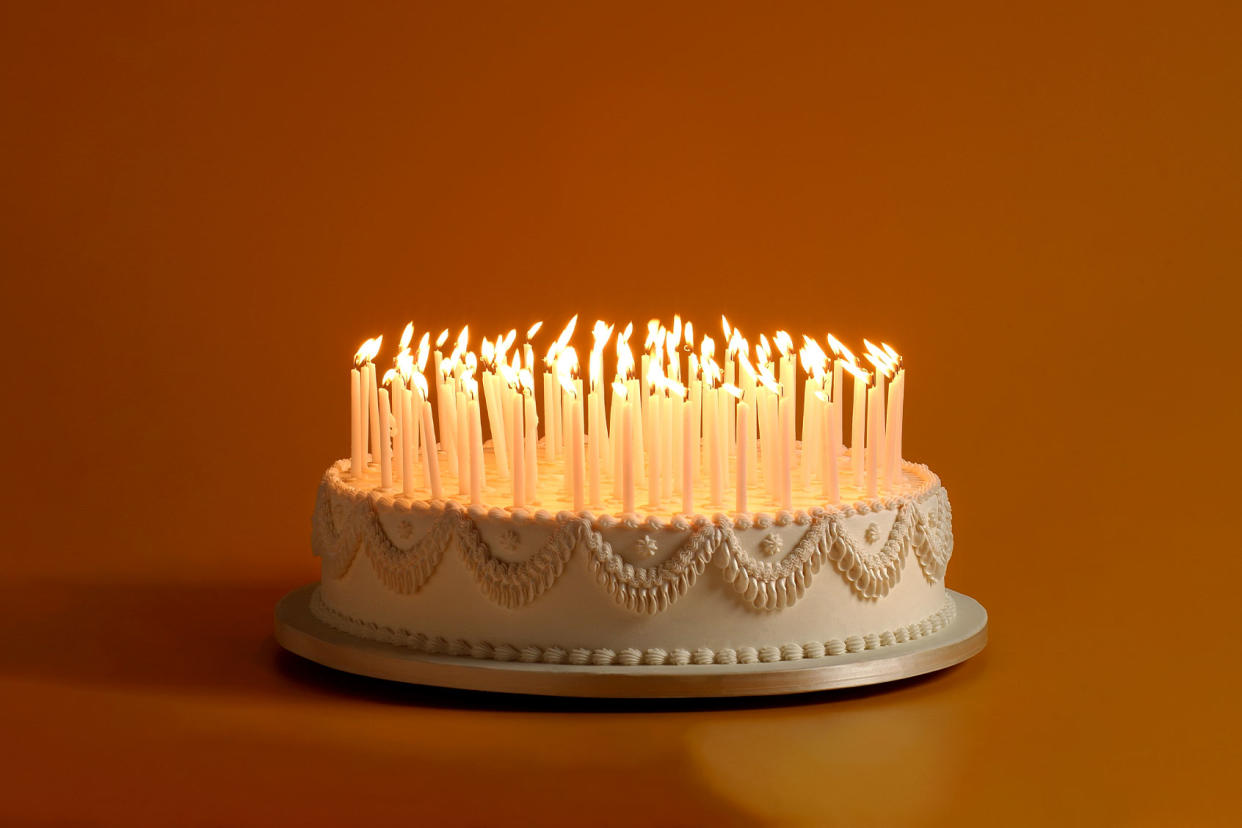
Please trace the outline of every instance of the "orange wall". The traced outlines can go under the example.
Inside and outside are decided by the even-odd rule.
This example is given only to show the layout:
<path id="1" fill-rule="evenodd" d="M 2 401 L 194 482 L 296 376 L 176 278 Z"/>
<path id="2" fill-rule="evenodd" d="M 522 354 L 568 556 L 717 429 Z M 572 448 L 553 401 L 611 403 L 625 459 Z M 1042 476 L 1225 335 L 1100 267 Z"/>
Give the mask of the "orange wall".
<path id="1" fill-rule="evenodd" d="M 1212 496 L 1195 485 L 1216 470 L 1174 433 L 1202 434 L 1237 392 L 1205 390 L 1231 331 L 1219 291 L 1238 268 L 1236 58 L 1226 47 L 1234 15 L 1205 9 L 1178 19 L 1154 6 L 915 9 L 789 6 L 777 15 L 733 7 L 512 4 L 462 11 L 398 4 L 349 9 L 314 4 L 213 6 L 72 4 L 13 10 L 1 36 L 7 59 L 3 244 L 11 402 L 3 411 L 10 444 L 14 548 L 45 548 L 54 525 L 55 553 L 18 558 L 18 570 L 125 577 L 312 577 L 305 541 L 313 489 L 326 462 L 345 453 L 344 369 L 359 340 L 412 319 L 423 329 L 470 322 L 483 331 L 569 316 L 644 319 L 676 310 L 708 325 L 723 311 L 745 328 L 885 338 L 909 355 L 908 453 L 941 472 L 959 509 L 959 577 L 1000 578 L 1022 572 L 1022 563 L 998 561 L 997 538 L 1023 521 L 1028 496 L 1091 504 L 1159 489 L 1166 466 L 1188 499 Z M 1063 539 L 1077 518 L 1031 531 Z"/>

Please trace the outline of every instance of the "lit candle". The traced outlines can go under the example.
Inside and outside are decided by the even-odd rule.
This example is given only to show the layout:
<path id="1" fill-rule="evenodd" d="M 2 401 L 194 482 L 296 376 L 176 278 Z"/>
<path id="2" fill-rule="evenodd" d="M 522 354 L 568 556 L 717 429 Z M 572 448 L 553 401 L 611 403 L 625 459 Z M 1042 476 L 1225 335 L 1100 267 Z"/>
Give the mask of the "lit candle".
<path id="1" fill-rule="evenodd" d="M 571 401 L 571 476 L 573 496 L 573 507 L 575 512 L 582 512 L 585 508 L 585 494 L 583 482 L 584 468 L 584 428 L 582 403 L 575 389 Z"/>
<path id="2" fill-rule="evenodd" d="M 470 456 L 471 452 L 470 433 L 470 416 L 467 396 L 465 390 L 458 390 L 456 394 L 456 432 L 458 436 L 458 463 L 457 470 L 459 495 L 464 496 L 470 494 Z"/>
<path id="3" fill-rule="evenodd" d="M 852 434 L 850 449 L 855 488 L 862 490 L 864 483 L 864 436 L 866 425 L 866 404 L 869 375 L 853 364 L 848 364 L 846 369 L 851 371 L 853 379 Z"/>
<path id="4" fill-rule="evenodd" d="M 648 474 L 648 504 L 649 510 L 654 511 L 659 510 L 661 503 L 661 436 L 659 409 L 659 399 L 654 393 L 650 393 L 646 395 L 648 402 L 647 408 Z M 651 370 L 658 371 L 655 366 L 650 366 Z M 653 386 L 649 378 L 649 388 Z"/>
<path id="5" fill-rule="evenodd" d="M 876 401 L 879 391 L 878 387 L 873 387 L 867 390 L 867 426 L 866 465 L 866 492 L 869 497 L 875 498 L 878 494 L 879 426 L 880 417 L 879 408 Z"/>
<path id="6" fill-rule="evenodd" d="M 694 514 L 694 485 L 695 481 L 694 456 L 691 448 L 692 444 L 697 438 L 697 429 L 694 420 L 694 408 L 689 400 L 682 399 L 680 404 L 682 417 L 681 462 L 681 482 L 683 506 L 682 510 L 685 515 L 690 516 Z"/>
<path id="7" fill-rule="evenodd" d="M 361 418 L 362 380 L 361 373 L 357 367 L 350 370 L 350 459 L 350 470 L 352 478 L 361 479 L 364 467 L 363 458 Z"/>
<path id="8" fill-rule="evenodd" d="M 537 437 L 538 419 L 533 388 L 533 378 L 530 369 L 523 369 L 520 373 L 521 398 L 524 406 L 524 419 L 526 432 L 524 437 L 526 480 L 525 493 L 528 502 L 537 503 L 538 464 L 537 457 Z"/>
<path id="9" fill-rule="evenodd" d="M 377 379 L 375 362 L 369 360 L 366 366 L 368 377 L 369 423 L 371 458 L 370 462 L 375 463 L 379 461 L 379 453 L 378 448 L 381 443 L 379 424 L 378 384 Z M 378 341 L 375 349 L 378 351 Z M 381 335 L 378 339 L 383 340 Z"/>
<path id="10" fill-rule="evenodd" d="M 816 382 L 808 377 L 804 382 L 804 403 L 801 434 L 802 440 L 799 467 L 801 485 L 803 489 L 809 488 L 817 451 L 817 445 L 822 432 L 818 425 L 819 399 L 816 395 Z"/>
<path id="11" fill-rule="evenodd" d="M 513 464 L 512 472 L 513 504 L 514 508 L 523 508 L 526 503 L 526 478 L 525 465 L 526 461 L 524 415 L 524 401 L 522 396 L 514 395 L 511 402 L 511 413 L 512 438 L 510 442 L 512 450 Z"/>
<path id="12" fill-rule="evenodd" d="M 625 384 L 619 381 L 614 384 L 614 406 L 619 399 L 622 410 L 622 441 L 621 468 L 623 513 L 632 515 L 635 510 L 635 443 L 633 406 L 629 398 L 629 391 Z"/>
<path id="13" fill-rule="evenodd" d="M 738 448 L 736 462 L 736 513 L 745 515 L 748 511 L 748 469 L 750 461 L 749 442 L 751 437 L 750 424 L 751 405 L 743 399 L 738 403 L 736 411 L 737 434 Z"/>
<path id="14" fill-rule="evenodd" d="M 482 506 L 482 489 L 484 482 L 484 460 L 482 442 L 482 433 L 480 409 L 478 397 L 478 383 L 471 378 L 469 386 L 469 406 L 470 462 L 470 494 L 471 504 L 475 506 Z"/>
<path id="15" fill-rule="evenodd" d="M 422 387 L 417 398 L 418 406 L 421 410 L 423 438 L 422 444 L 423 452 L 423 461 L 429 475 L 432 498 L 437 499 L 442 499 L 442 490 L 439 469 L 436 436 L 430 403 L 423 400 Z M 425 383 L 421 374 L 414 376 L 416 384 L 421 380 Z"/>
<path id="16" fill-rule="evenodd" d="M 704 390 L 704 427 L 707 437 L 706 442 L 709 455 L 711 506 L 718 509 L 724 507 L 724 494 L 723 489 L 725 469 L 721 468 L 719 447 L 720 439 L 720 419 L 718 414 L 719 394 L 717 388 L 709 387 Z"/>
<path id="17" fill-rule="evenodd" d="M 824 438 L 821 455 L 823 495 L 826 504 L 834 504 L 840 501 L 839 487 L 838 464 L 836 448 L 840 441 L 840 419 L 835 410 L 841 403 L 835 400 L 825 402 L 827 409 L 827 415 L 823 417 Z M 820 400 L 823 404 L 828 398 L 821 393 Z"/>
<path id="18" fill-rule="evenodd" d="M 780 403 L 780 415 L 782 420 L 781 437 L 780 475 L 781 495 L 781 508 L 787 511 L 792 511 L 792 477 L 795 407 L 795 400 L 782 396 Z"/>
<path id="19" fill-rule="evenodd" d="M 413 498 L 415 493 L 415 475 L 414 471 L 416 435 L 418 427 L 414 412 L 415 406 L 412 392 L 406 388 L 399 396 L 400 402 L 400 417 L 402 424 L 402 432 L 406 437 L 402 443 L 402 495 L 407 498 Z"/>
<path id="20" fill-rule="evenodd" d="M 380 388 L 377 395 L 378 415 L 378 427 L 376 444 L 380 461 L 381 483 L 381 490 L 387 491 L 392 489 L 392 463 L 389 439 L 391 431 L 390 418 L 390 401 L 388 389 Z"/>

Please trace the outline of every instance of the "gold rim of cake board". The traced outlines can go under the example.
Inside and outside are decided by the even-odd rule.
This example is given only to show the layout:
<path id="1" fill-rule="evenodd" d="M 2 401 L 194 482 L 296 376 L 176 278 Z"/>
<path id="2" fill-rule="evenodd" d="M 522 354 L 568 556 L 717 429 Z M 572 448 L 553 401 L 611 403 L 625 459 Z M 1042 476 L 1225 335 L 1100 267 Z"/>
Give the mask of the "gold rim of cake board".
<path id="1" fill-rule="evenodd" d="M 283 648 L 304 658 L 336 670 L 393 681 L 468 690 L 537 695 L 612 698 L 691 698 L 791 694 L 878 684 L 926 674 L 958 664 L 983 650 L 987 639 L 987 611 L 973 598 L 949 590 L 956 603 L 956 618 L 949 626 L 930 636 L 888 647 L 815 659 L 752 664 L 621 667 L 507 662 L 425 654 L 397 645 L 355 637 L 326 625 L 310 612 L 310 599 L 319 584 L 310 584 L 289 592 L 275 607 L 275 639 Z"/>

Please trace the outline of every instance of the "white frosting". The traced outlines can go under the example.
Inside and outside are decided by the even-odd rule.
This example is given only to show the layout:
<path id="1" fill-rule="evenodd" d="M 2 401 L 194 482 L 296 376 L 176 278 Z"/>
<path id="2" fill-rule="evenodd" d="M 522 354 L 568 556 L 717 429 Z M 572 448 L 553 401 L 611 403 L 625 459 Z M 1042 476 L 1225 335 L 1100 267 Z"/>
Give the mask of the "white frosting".
<path id="1" fill-rule="evenodd" d="M 324 559 L 319 616 L 336 627 L 433 652 L 552 663 L 633 665 L 750 662 L 836 654 L 895 643 L 939 628 L 948 619 L 943 574 L 953 549 L 948 498 L 935 475 L 921 466 L 906 464 L 898 498 L 790 513 L 661 519 L 461 508 L 456 502 L 409 501 L 352 484 L 341 462 L 328 470 L 321 485 L 314 517 L 313 548 Z"/>

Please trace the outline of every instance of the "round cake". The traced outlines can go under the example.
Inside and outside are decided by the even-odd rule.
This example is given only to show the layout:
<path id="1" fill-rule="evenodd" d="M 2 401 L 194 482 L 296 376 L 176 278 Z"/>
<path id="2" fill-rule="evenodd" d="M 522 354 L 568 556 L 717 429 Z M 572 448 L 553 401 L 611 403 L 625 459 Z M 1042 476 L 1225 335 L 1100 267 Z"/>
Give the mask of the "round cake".
<path id="1" fill-rule="evenodd" d="M 669 395 L 689 442 L 668 441 L 660 462 L 659 403 L 647 412 L 634 401 L 634 419 L 646 419 L 648 454 L 638 450 L 623 471 L 621 448 L 558 432 L 539 435 L 537 421 L 552 429 L 561 417 L 522 417 L 523 382 L 484 411 L 517 413 L 517 424 L 498 414 L 494 421 L 510 438 L 504 447 L 477 439 L 482 428 L 433 403 L 425 384 L 388 377 L 394 396 L 379 391 L 380 418 L 369 409 L 364 366 L 361 380 L 351 379 L 354 457 L 333 463 L 320 482 L 313 516 L 312 549 L 322 560 L 322 579 L 310 605 L 315 617 L 341 631 L 434 654 L 533 663 L 624 666 L 640 670 L 689 664 L 739 664 L 821 658 L 901 644 L 933 634 L 952 622 L 956 609 L 943 581 L 953 547 L 950 503 L 938 477 L 925 466 L 901 460 L 890 393 L 887 438 L 869 417 L 867 435 L 889 447 L 888 465 L 868 474 L 864 467 L 885 462 L 878 454 L 859 459 L 841 438 L 841 401 L 808 385 L 800 439 L 789 439 L 759 418 L 757 448 L 747 448 L 748 417 L 738 412 L 750 395 L 760 413 L 764 402 L 754 383 L 706 416 L 702 407 L 713 391 L 703 384 L 697 411 L 689 408 L 692 395 Z M 584 416 L 602 438 L 610 418 L 616 442 L 631 417 L 609 416 L 602 402 L 598 417 L 588 405 Z M 371 462 L 358 462 L 358 422 L 370 420 L 385 437 L 369 440 Z M 460 379 L 438 364 L 436 380 L 441 399 L 456 398 Z M 437 439 L 436 421 L 466 423 L 465 429 Z M 582 406 L 557 412 L 579 428 L 584 418 Z M 648 498 L 636 505 L 634 489 L 649 481 Z M 559 407 L 565 398 L 558 387 L 544 398 Z M 477 438 L 469 463 L 458 454 L 470 451 L 466 433 Z M 625 386 L 618 382 L 613 405 L 624 404 Z M 830 371 L 808 373 L 830 388 Z M 788 385 L 771 384 L 774 397 Z M 748 477 L 746 457 L 757 458 Z"/>

